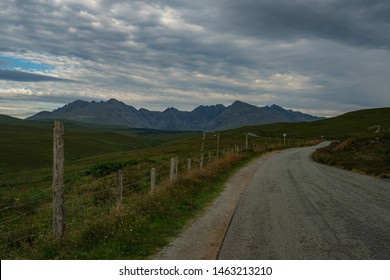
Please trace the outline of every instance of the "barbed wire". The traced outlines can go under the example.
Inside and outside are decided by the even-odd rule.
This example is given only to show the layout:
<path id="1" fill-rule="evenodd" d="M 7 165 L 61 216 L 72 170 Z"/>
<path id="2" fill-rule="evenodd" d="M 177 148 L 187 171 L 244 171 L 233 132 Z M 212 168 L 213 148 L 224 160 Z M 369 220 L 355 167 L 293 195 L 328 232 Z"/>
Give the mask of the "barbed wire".
<path id="1" fill-rule="evenodd" d="M 14 234 L 15 232 L 22 231 L 24 229 L 33 227 L 37 225 L 42 225 L 43 223 L 50 222 L 51 224 L 52 220 L 51 219 L 47 219 L 45 220 L 41 220 L 33 224 L 27 225 L 29 226 L 24 226 L 14 229 L 10 231 L 5 231 L 1 233 L 0 232 L 0 236 L 3 236 L 9 234 L 7 235 L 11 234 Z"/>
<path id="2" fill-rule="evenodd" d="M 47 209 L 52 209 L 52 206 L 48 206 L 46 207 L 42 207 L 33 209 L 15 216 L 8 218 L 10 217 L 6 217 L 2 219 L 0 219 L 0 226 L 8 223 L 12 221 L 14 221 L 20 218 L 28 215 L 32 213 Z"/>
<path id="3" fill-rule="evenodd" d="M 43 201 L 44 203 L 46 199 L 48 201 L 52 199 L 51 197 L 46 197 L 48 198 L 40 198 L 36 200 L 30 201 L 23 203 L 18 203 L 8 206 L 5 207 L 0 209 L 0 212 L 2 212 L 10 209 L 19 208 L 23 206 L 24 206 L 37 203 L 38 202 L 42 203 Z"/>

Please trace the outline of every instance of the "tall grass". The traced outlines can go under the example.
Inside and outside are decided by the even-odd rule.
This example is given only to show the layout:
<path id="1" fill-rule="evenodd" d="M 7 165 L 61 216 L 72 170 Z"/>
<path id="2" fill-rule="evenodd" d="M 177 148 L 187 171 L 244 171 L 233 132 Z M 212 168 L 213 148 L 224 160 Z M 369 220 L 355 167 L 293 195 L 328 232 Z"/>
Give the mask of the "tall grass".
<path id="1" fill-rule="evenodd" d="M 94 190 L 90 204 L 85 205 L 86 197 L 83 198 L 83 213 L 76 214 L 78 222 L 73 224 L 72 218 L 69 219 L 69 223 L 64 242 L 60 244 L 54 241 L 48 229 L 37 236 L 33 232 L 35 228 L 28 227 L 19 235 L 34 236 L 7 244 L 8 252 L 7 258 L 50 259 L 141 259 L 146 258 L 168 242 L 169 238 L 177 234 L 186 222 L 197 213 L 223 189 L 223 183 L 234 170 L 256 154 L 252 152 L 227 156 L 212 162 L 202 169 L 196 169 L 182 174 L 173 184 L 166 180 L 162 181 L 156 189 L 150 193 L 142 191 L 128 193 L 122 207 L 118 209 L 112 201 L 116 199 L 112 189 L 104 187 L 113 183 L 109 177 L 96 183 L 86 185 Z M 78 192 L 82 192 L 79 187 Z"/>

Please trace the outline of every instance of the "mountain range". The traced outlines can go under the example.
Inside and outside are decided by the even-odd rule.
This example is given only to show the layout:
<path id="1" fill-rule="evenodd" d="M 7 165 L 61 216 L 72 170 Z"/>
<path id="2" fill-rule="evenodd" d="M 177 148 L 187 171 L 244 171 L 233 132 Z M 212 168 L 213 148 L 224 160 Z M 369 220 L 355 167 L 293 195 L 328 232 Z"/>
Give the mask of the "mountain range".
<path id="1" fill-rule="evenodd" d="M 235 101 L 234 103 L 227 107 L 221 104 L 209 106 L 200 106 L 192 111 L 180 111 L 175 108 L 169 108 L 162 112 L 156 111 L 152 111 L 142 108 L 138 110 L 135 108 L 115 99 L 111 99 L 107 101 L 91 102 L 77 100 L 51 112 L 43 111 L 26 119 L 31 120 L 56 119 L 72 120 L 80 122 L 103 125 L 110 125 L 123 126 L 135 128 L 146 128 L 162 130 L 182 130 L 205 131 L 225 130 L 250 125 L 266 124 L 280 122 L 306 122 L 318 120 L 323 118 L 285 109 L 277 105 L 259 107 L 239 101 Z"/>

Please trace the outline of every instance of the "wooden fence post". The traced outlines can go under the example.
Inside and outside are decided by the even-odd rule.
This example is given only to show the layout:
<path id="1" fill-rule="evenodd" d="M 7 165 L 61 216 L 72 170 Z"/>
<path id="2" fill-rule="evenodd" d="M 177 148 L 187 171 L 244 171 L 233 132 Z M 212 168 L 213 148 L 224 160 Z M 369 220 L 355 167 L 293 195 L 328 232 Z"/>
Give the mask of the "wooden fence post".
<path id="1" fill-rule="evenodd" d="M 54 121 L 53 132 L 53 182 L 52 186 L 53 188 L 53 228 L 55 237 L 58 242 L 62 242 L 64 235 L 66 222 L 65 221 L 64 196 L 64 124 L 58 121 Z"/>
<path id="2" fill-rule="evenodd" d="M 176 180 L 178 176 L 178 164 L 179 160 L 178 156 L 175 157 L 175 161 L 174 176 L 174 180 Z"/>
<path id="3" fill-rule="evenodd" d="M 151 191 L 153 191 L 156 185 L 156 168 L 151 168 L 151 183 L 150 188 L 151 186 Z"/>
<path id="4" fill-rule="evenodd" d="M 219 152 L 220 148 L 220 134 L 218 131 L 217 138 L 217 150 L 216 154 L 217 160 L 219 159 L 219 155 L 220 151 Z"/>
<path id="5" fill-rule="evenodd" d="M 122 203 L 123 184 L 123 171 L 120 169 L 117 174 L 118 181 L 117 186 L 117 208 L 119 209 L 121 207 Z"/>
<path id="6" fill-rule="evenodd" d="M 187 160 L 187 164 L 188 172 L 192 171 L 191 170 L 191 159 L 189 159 Z"/>
<path id="7" fill-rule="evenodd" d="M 201 150 L 200 165 L 201 170 L 203 168 L 204 160 L 204 149 L 205 135 L 206 135 L 204 131 L 203 134 L 202 143 Z"/>
<path id="8" fill-rule="evenodd" d="M 171 160 L 170 175 L 170 182 L 172 183 L 174 181 L 175 171 L 175 158 L 172 157 Z"/>

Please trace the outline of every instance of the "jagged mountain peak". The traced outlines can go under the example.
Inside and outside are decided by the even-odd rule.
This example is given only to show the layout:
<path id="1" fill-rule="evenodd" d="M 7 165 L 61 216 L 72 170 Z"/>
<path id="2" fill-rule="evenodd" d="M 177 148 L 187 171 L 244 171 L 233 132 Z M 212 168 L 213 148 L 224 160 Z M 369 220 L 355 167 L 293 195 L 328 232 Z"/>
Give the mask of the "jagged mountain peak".
<path id="1" fill-rule="evenodd" d="M 112 98 L 105 102 L 106 104 L 115 105 L 126 105 L 126 104 L 122 102 L 117 100 L 117 99 Z M 104 103 L 103 101 L 102 103 Z"/>
<path id="2" fill-rule="evenodd" d="M 281 110 L 285 110 L 285 109 L 278 105 L 274 104 L 269 107 L 271 108 Z"/>
<path id="3" fill-rule="evenodd" d="M 89 123 L 109 125 L 118 125 L 137 128 L 148 128 L 164 130 L 200 130 L 207 131 L 229 129 L 247 125 L 265 124 L 276 122 L 292 122 L 311 121 L 320 119 L 320 118 L 289 110 L 286 110 L 277 105 L 263 107 L 259 107 L 237 100 L 231 105 L 226 107 L 222 104 L 207 106 L 202 105 L 196 108 L 192 112 L 181 111 L 175 108 L 171 107 L 162 112 L 149 111 L 143 108 L 138 110 L 133 107 L 115 99 L 111 99 L 105 102 L 89 102 L 77 100 L 51 112 L 41 112 L 29 118 L 30 120 L 47 119 L 66 119 Z"/>
<path id="4" fill-rule="evenodd" d="M 230 106 L 232 107 L 241 106 L 254 106 L 247 103 L 243 102 L 239 100 L 234 101 Z"/>
<path id="5" fill-rule="evenodd" d="M 224 110 L 226 108 L 225 106 L 221 104 L 216 104 L 218 105 L 207 105 L 209 106 L 201 105 L 199 106 L 192 111 L 192 113 L 205 113 L 207 114 L 212 113 L 217 113 L 217 114 Z"/>
<path id="6" fill-rule="evenodd" d="M 90 103 L 86 101 L 80 100 L 76 100 L 76 101 L 69 103 L 63 107 L 61 108 L 70 107 L 84 107 L 89 105 Z"/>
<path id="7" fill-rule="evenodd" d="M 174 113 L 179 112 L 179 110 L 173 107 L 170 107 L 168 108 L 162 112 L 166 113 Z"/>

